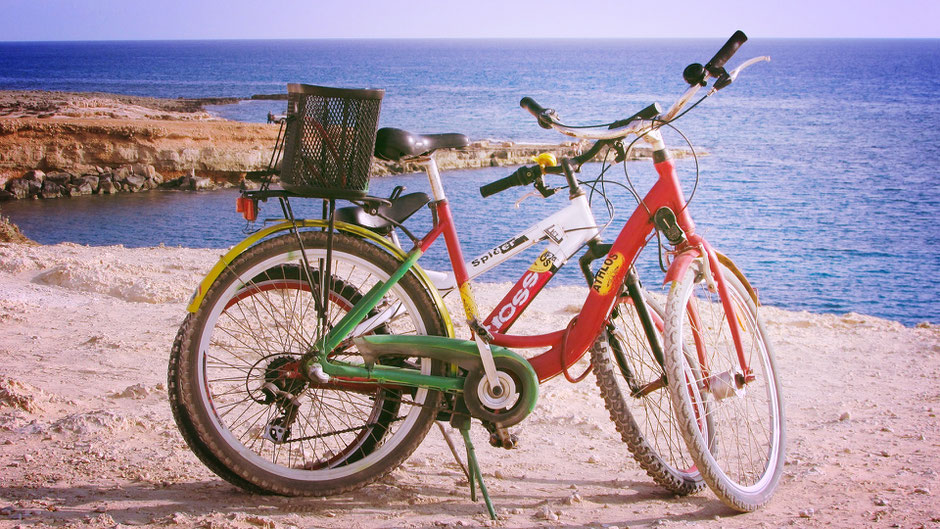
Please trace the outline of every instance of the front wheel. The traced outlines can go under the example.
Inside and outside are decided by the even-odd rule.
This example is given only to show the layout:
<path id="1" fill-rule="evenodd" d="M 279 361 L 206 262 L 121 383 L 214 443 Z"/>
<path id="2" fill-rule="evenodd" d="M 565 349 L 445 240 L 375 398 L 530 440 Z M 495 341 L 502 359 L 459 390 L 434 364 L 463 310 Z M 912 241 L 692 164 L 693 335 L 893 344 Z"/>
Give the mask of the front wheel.
<path id="1" fill-rule="evenodd" d="M 665 328 L 665 363 L 670 382 L 669 386 L 680 428 L 693 458 L 705 481 L 721 500 L 734 509 L 745 512 L 754 511 L 769 501 L 781 477 L 784 463 L 785 427 L 781 392 L 772 349 L 754 303 L 746 288 L 730 269 L 722 265 L 720 270 L 709 270 L 702 258 L 694 261 L 681 279 L 672 284 L 667 301 Z M 718 293 L 718 272 L 723 279 L 728 293 L 728 311 Z M 741 352 L 740 357 L 728 321 L 736 322 L 740 334 Z"/>

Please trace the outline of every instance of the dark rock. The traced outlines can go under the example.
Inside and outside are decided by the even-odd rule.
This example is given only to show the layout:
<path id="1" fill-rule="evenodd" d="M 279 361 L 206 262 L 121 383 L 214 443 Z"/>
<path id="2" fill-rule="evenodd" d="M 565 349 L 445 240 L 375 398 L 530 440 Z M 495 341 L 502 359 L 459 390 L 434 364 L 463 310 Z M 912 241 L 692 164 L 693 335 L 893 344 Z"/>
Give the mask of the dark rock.
<path id="1" fill-rule="evenodd" d="M 184 177 L 178 177 L 178 178 L 166 180 L 161 184 L 161 187 L 166 188 L 179 188 Z"/>
<path id="2" fill-rule="evenodd" d="M 114 183 L 110 177 L 104 177 L 99 180 L 98 191 L 99 194 L 112 194 L 118 191 L 117 190 Z"/>
<path id="3" fill-rule="evenodd" d="M 22 179 L 16 179 L 10 181 L 9 186 L 9 192 L 13 194 L 17 199 L 22 199 L 30 197 L 30 182 Z"/>
<path id="4" fill-rule="evenodd" d="M 43 171 L 39 170 L 31 170 L 24 174 L 22 178 L 28 180 L 36 181 L 40 183 L 44 181 L 46 175 Z"/>
<path id="5" fill-rule="evenodd" d="M 16 199 L 16 196 L 12 193 L 6 190 L 2 189 L 0 189 L 0 201 L 4 201 Z"/>
<path id="6" fill-rule="evenodd" d="M 51 181 L 47 180 L 43 185 L 41 193 L 42 198 L 46 199 L 51 198 L 57 198 L 63 195 L 63 186 Z"/>
<path id="7" fill-rule="evenodd" d="M 57 184 L 61 185 L 66 184 L 71 180 L 72 176 L 70 173 L 60 171 L 47 174 L 44 181 L 50 181 Z"/>
<path id="8" fill-rule="evenodd" d="M 146 181 L 145 177 L 133 174 L 126 177 L 124 182 L 126 187 L 128 191 L 135 192 L 140 190 L 144 185 Z"/>
<path id="9" fill-rule="evenodd" d="M 40 194 L 43 184 L 43 183 L 38 181 L 32 180 L 27 181 L 29 188 L 29 196 L 37 196 Z"/>
<path id="10" fill-rule="evenodd" d="M 88 182 L 83 182 L 76 185 L 70 185 L 70 196 L 87 195 L 91 195 L 93 192 L 92 187 Z"/>
<path id="11" fill-rule="evenodd" d="M 178 184 L 177 184 L 180 189 L 184 189 L 191 190 L 193 189 L 193 183 L 194 177 L 190 175 L 184 175 L 178 179 Z"/>
<path id="12" fill-rule="evenodd" d="M 113 181 L 117 183 L 124 182 L 132 173 L 130 165 L 125 165 L 120 167 L 113 171 Z"/>
<path id="13" fill-rule="evenodd" d="M 157 188 L 157 185 L 152 178 L 147 178 L 144 183 L 142 187 L 142 189 L 148 190 L 152 190 Z"/>
<path id="14" fill-rule="evenodd" d="M 96 175 L 87 174 L 82 177 L 79 185 L 89 185 L 93 193 L 98 193 L 99 182 L 100 178 Z"/>

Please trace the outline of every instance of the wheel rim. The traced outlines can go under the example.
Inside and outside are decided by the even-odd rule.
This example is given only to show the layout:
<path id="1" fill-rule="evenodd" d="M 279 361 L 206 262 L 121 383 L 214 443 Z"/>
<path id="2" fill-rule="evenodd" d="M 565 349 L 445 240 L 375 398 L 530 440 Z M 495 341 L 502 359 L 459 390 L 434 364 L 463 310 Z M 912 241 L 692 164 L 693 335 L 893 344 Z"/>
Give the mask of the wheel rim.
<path id="1" fill-rule="evenodd" d="M 756 309 L 742 294 L 729 273 L 725 277 L 745 356 L 751 374 L 742 373 L 725 312 L 718 295 L 709 291 L 707 284 L 699 277 L 692 283 L 691 292 L 681 299 L 688 299 L 685 323 L 682 329 L 681 343 L 689 344 L 695 355 L 682 360 L 687 381 L 695 381 L 684 389 L 696 397 L 707 407 L 698 407 L 692 413 L 707 413 L 711 426 L 708 451 L 714 462 L 713 468 L 731 485 L 746 494 L 762 493 L 776 477 L 781 447 L 781 413 L 776 384 L 770 383 L 775 377 L 761 326 L 754 316 Z M 705 355 L 703 365 L 699 355 Z M 699 440 L 705 447 L 705 438 Z"/>
<path id="2" fill-rule="evenodd" d="M 305 481 L 317 481 L 341 478 L 363 470 L 386 456 L 399 445 L 418 418 L 428 394 L 426 390 L 416 390 L 412 396 L 402 400 L 396 390 L 370 385 L 364 390 L 353 391 L 354 383 L 307 387 L 299 397 L 301 402 L 294 425 L 302 427 L 291 434 L 297 441 L 278 445 L 262 437 L 262 426 L 271 423 L 280 411 L 274 404 L 263 405 L 243 397 L 263 383 L 262 370 L 245 372 L 245 365 L 267 355 L 280 355 L 298 359 L 316 339 L 316 310 L 307 280 L 272 278 L 270 270 L 283 270 L 287 266 L 299 271 L 300 253 L 295 252 L 269 258 L 250 268 L 228 287 L 219 299 L 229 301 L 215 304 L 203 329 L 211 329 L 199 337 L 198 371 L 200 394 L 211 421 L 228 446 L 255 465 L 280 476 Z M 342 261 L 334 261 L 333 279 L 362 292 L 377 281 L 386 280 L 389 275 L 373 264 L 350 254 L 342 254 Z M 418 312 L 399 285 L 388 294 L 404 304 L 405 311 L 390 322 L 396 334 L 425 334 L 425 329 Z M 333 287 L 342 292 L 331 292 L 327 319 L 334 324 L 352 304 L 347 287 Z M 362 361 L 352 348 L 341 351 L 343 361 Z M 313 268 L 322 256 L 322 251 L 309 250 L 306 257 Z M 430 373 L 430 360 L 420 360 L 421 372 Z M 235 383 L 241 383 L 246 388 L 239 393 Z"/>

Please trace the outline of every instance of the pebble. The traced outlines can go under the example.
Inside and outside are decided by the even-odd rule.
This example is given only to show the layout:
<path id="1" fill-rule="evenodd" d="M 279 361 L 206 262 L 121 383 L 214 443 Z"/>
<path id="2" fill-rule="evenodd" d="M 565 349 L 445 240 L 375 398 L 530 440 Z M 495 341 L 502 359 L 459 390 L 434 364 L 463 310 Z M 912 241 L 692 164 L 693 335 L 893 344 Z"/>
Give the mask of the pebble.
<path id="1" fill-rule="evenodd" d="M 916 487 L 918 488 L 914 488 L 913 492 L 917 494 L 930 495 L 930 491 L 928 488 L 924 487 Z"/>
<path id="2" fill-rule="evenodd" d="M 844 411 L 839 417 L 839 421 L 843 422 L 851 419 L 851 415 L 848 411 Z"/>
<path id="3" fill-rule="evenodd" d="M 495 469 L 493 476 L 497 479 L 505 479 L 506 475 L 499 469 L 497 469 L 496 471 Z"/>
<path id="4" fill-rule="evenodd" d="M 546 505 L 537 511 L 535 515 L 536 518 L 541 519 L 552 521 L 556 521 L 560 518 L 556 513 L 552 511 L 550 507 Z"/>
<path id="5" fill-rule="evenodd" d="M 802 518 L 810 518 L 815 514 L 815 510 L 813 508 L 809 508 L 804 510 L 799 511 L 799 516 Z"/>
<path id="6" fill-rule="evenodd" d="M 565 499 L 564 503 L 568 505 L 572 505 L 577 503 L 581 503 L 583 501 L 581 495 L 576 492 L 569 496 Z"/>
<path id="7" fill-rule="evenodd" d="M 879 506 L 887 506 L 888 502 L 882 498 L 875 498 L 873 501 L 874 505 Z"/>

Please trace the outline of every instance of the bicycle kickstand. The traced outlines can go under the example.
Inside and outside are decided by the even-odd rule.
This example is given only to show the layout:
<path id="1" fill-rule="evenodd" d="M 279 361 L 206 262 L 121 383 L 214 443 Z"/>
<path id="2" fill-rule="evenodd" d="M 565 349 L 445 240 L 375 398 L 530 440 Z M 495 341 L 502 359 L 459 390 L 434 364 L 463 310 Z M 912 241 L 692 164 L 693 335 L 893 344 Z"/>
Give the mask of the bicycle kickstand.
<path id="1" fill-rule="evenodd" d="M 478 483 L 486 506 L 491 519 L 497 520 L 498 518 L 484 482 L 482 474 L 469 433 L 471 422 L 469 416 L 454 414 L 451 419 L 451 424 L 460 431 L 466 447 L 467 453 L 467 468 L 469 475 L 469 483 L 471 495 L 471 501 L 477 502 L 475 484 Z"/>

